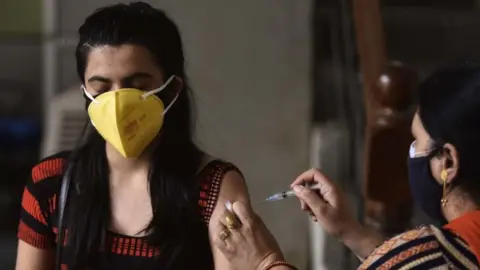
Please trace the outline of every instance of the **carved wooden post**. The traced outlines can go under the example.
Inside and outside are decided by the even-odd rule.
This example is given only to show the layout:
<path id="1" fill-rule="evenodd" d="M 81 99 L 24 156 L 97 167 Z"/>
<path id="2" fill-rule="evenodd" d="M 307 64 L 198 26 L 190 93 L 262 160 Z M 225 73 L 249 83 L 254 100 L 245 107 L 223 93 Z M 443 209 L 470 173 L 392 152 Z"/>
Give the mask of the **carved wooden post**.
<path id="1" fill-rule="evenodd" d="M 366 120 L 364 172 L 364 193 L 366 202 L 365 213 L 367 224 L 376 227 L 382 232 L 387 235 L 400 232 L 408 226 L 411 218 L 412 206 L 409 190 L 406 162 L 409 144 L 412 140 L 410 133 L 410 118 L 406 112 L 412 100 L 412 92 L 416 82 L 415 74 L 399 62 L 388 62 L 386 52 L 379 0 L 353 0 L 354 18 L 358 51 L 363 82 L 364 99 L 366 111 Z"/>

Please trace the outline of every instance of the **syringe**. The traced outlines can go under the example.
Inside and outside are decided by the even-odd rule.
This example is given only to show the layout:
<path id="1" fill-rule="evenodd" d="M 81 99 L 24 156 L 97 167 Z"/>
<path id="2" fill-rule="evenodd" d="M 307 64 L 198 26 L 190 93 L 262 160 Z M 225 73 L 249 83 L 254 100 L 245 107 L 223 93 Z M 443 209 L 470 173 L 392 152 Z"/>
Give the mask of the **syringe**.
<path id="1" fill-rule="evenodd" d="M 276 193 L 268 197 L 263 201 L 266 202 L 272 202 L 281 200 L 285 199 L 289 197 L 295 196 L 295 192 L 292 190 L 286 190 L 288 191 L 280 192 Z M 307 188 L 313 190 L 317 188 L 317 186 L 313 184 L 308 184 L 308 183 L 304 185 Z"/>

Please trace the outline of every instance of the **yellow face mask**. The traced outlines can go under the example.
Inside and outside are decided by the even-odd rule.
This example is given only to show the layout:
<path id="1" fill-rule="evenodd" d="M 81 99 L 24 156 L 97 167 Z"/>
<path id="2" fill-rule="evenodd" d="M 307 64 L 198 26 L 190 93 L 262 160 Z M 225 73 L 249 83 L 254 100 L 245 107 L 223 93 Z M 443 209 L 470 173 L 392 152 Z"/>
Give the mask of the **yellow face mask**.
<path id="1" fill-rule="evenodd" d="M 171 76 L 160 88 L 147 92 L 136 89 L 127 88 L 103 93 L 94 98 L 92 95 L 87 92 L 84 86 L 82 86 L 86 96 L 92 101 L 88 107 L 88 112 L 92 124 L 105 140 L 115 147 L 119 151 L 121 155 L 127 158 L 137 158 L 153 140 L 157 135 L 161 129 L 165 113 L 169 110 L 176 100 L 178 95 L 174 98 L 170 104 L 165 108 L 161 99 L 155 95 L 166 88 L 176 76 Z"/>

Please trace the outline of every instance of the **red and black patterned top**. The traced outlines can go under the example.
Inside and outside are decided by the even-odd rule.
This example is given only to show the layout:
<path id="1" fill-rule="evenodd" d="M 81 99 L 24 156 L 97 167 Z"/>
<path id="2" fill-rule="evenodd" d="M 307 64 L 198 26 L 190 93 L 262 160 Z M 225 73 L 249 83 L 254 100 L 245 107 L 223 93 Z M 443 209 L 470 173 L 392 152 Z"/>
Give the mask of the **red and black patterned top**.
<path id="1" fill-rule="evenodd" d="M 57 198 L 60 190 L 63 168 L 68 154 L 60 153 L 43 160 L 33 167 L 31 178 L 27 183 L 23 194 L 20 220 L 18 230 L 18 238 L 23 241 L 37 248 L 44 249 L 54 249 L 56 245 L 57 231 Z M 153 256 L 160 254 L 158 248 L 149 245 L 144 237 L 133 237 L 107 231 L 106 241 L 107 245 L 106 256 L 112 269 L 146 269 L 142 266 L 151 265 Z M 216 204 L 223 176 L 229 171 L 238 170 L 234 165 L 218 160 L 213 160 L 202 169 L 198 175 L 200 183 L 198 210 L 206 225 L 208 225 L 211 215 Z M 68 265 L 62 265 L 62 269 L 68 269 Z"/>

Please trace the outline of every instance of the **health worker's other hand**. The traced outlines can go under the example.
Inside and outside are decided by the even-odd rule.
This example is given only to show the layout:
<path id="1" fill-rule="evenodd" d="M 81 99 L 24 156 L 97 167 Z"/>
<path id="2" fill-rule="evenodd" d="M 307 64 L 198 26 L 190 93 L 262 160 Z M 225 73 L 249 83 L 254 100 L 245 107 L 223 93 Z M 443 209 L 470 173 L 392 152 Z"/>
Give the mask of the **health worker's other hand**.
<path id="1" fill-rule="evenodd" d="M 283 260 L 283 256 L 275 239 L 271 233 L 260 218 L 254 213 L 250 207 L 241 202 L 234 202 L 232 208 L 233 213 L 239 221 L 233 227 L 226 222 L 227 216 L 233 214 L 227 210 L 223 219 L 221 218 L 215 232 L 219 237 L 214 238 L 214 244 L 219 248 L 235 269 L 247 269 L 251 270 L 262 269 L 273 262 Z"/>

